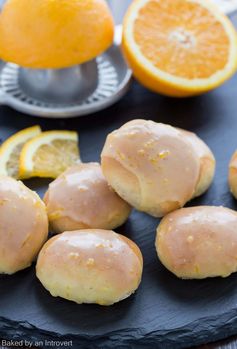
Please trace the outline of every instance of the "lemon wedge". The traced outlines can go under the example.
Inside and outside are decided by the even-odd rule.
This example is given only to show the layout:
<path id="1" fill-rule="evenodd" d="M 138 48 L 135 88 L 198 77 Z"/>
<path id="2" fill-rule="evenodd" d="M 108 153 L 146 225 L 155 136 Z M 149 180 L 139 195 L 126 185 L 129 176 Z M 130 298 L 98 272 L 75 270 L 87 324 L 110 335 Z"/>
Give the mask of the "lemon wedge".
<path id="1" fill-rule="evenodd" d="M 34 137 L 35 137 L 41 133 L 41 128 L 38 126 L 33 126 L 20 131 L 16 133 L 10 137 L 4 142 L 2 144 L 0 148 L 0 175 L 7 175 L 17 179 L 19 178 L 19 160 L 21 151 L 25 143 Z"/>
<path id="2" fill-rule="evenodd" d="M 20 176 L 21 178 L 40 177 L 56 178 L 69 167 L 79 161 L 80 161 L 80 157 L 78 145 L 78 136 L 77 132 L 71 131 L 58 131 L 46 131 L 35 137 L 25 144 L 21 151 L 19 168 Z"/>

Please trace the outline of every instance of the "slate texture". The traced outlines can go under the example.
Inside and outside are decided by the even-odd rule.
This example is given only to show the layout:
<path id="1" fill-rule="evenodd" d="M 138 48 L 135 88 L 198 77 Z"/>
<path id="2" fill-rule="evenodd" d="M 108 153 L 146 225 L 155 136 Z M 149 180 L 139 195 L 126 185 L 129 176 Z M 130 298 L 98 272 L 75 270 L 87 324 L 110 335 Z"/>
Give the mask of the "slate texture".
<path id="1" fill-rule="evenodd" d="M 155 230 L 159 221 L 135 210 L 125 225 L 117 230 L 134 240 L 140 247 L 144 256 L 144 271 L 142 283 L 135 295 L 111 307 L 104 307 L 93 305 L 78 305 L 62 299 L 51 297 L 35 277 L 34 266 L 12 276 L 0 276 L 0 338 L 38 340 L 72 340 L 76 348 L 94 348 L 105 349 L 115 347 L 119 349 L 142 348 L 173 349 L 182 348 L 223 338 L 237 333 L 237 274 L 225 279 L 218 278 L 199 281 L 181 281 L 164 269 L 157 259 L 154 246 Z M 174 99 L 162 97 L 152 93 L 135 83 L 125 98 L 111 108 L 91 116 L 68 120 L 45 120 L 23 115 L 4 106 L 0 107 L 0 136 L 2 140 L 19 129 L 39 123 L 43 129 L 74 129 L 79 132 L 82 161 L 98 161 L 107 134 L 127 121 L 134 118 L 147 118 L 185 128 L 195 132 L 207 142 L 214 152 L 217 160 L 217 169 L 214 182 L 207 194 L 189 204 L 194 205 L 222 205 L 236 209 L 237 204 L 229 192 L 227 184 L 228 162 L 237 145 L 237 75 L 222 87 L 203 96 L 186 99 Z M 32 179 L 25 183 L 42 195 L 48 182 L 47 180 Z"/>

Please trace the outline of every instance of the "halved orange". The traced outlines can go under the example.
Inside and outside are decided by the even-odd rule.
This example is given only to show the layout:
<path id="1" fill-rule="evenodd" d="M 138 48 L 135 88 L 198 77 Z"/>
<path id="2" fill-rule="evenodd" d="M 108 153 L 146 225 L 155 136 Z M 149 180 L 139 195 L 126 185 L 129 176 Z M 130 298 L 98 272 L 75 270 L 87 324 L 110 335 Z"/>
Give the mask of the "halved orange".
<path id="1" fill-rule="evenodd" d="M 21 66 L 29 68 L 63 68 L 68 67 L 86 62 L 94 58 L 106 50 L 113 43 L 114 25 L 112 15 L 105 0 L 6 0 L 1 8 L 0 25 L 0 56 L 3 60 L 15 63 Z"/>
<path id="2" fill-rule="evenodd" d="M 135 77 L 144 85 L 154 91 L 167 95 L 181 97 L 199 94 L 210 90 L 220 85 L 226 80 L 233 75 L 237 68 L 237 33 L 231 22 L 213 3 L 206 0 L 134 0 L 125 16 L 123 28 L 123 49 L 127 60 L 133 71 Z"/>

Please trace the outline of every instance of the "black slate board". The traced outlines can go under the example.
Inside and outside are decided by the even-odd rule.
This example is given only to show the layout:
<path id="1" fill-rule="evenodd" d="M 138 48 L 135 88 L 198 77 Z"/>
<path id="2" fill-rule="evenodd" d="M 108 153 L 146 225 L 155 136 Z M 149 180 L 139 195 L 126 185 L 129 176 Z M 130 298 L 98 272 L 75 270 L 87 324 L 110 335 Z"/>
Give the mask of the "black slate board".
<path id="1" fill-rule="evenodd" d="M 183 348 L 223 338 L 237 333 L 237 274 L 225 279 L 218 278 L 199 281 L 183 281 L 176 278 L 162 267 L 157 258 L 154 246 L 155 232 L 158 220 L 135 210 L 125 225 L 117 230 L 134 240 L 141 248 L 144 258 L 144 272 L 141 286 L 135 295 L 111 307 L 104 307 L 93 305 L 78 305 L 62 299 L 51 297 L 36 279 L 34 272 L 34 266 L 13 276 L 0 276 L 0 338 L 23 339 L 34 341 L 57 340 L 73 340 L 73 348 L 170 348 Z M 107 134 L 127 121 L 134 118 L 144 118 L 167 123 L 193 131 L 206 141 L 214 152 L 217 160 L 217 168 L 215 180 L 209 191 L 200 198 L 193 201 L 189 205 L 223 205 L 237 210 L 237 203 L 229 193 L 227 183 L 228 163 L 231 155 L 237 147 L 237 75 L 222 87 L 203 96 L 186 99 L 174 99 L 162 97 L 152 93 L 134 82 L 126 97 L 111 108 L 91 116 L 68 120 L 50 120 L 38 119 L 23 115 L 6 107 L 0 107 L 0 136 L 1 141 L 17 130 L 39 123 L 43 129 L 76 129 L 80 134 L 80 147 L 83 161 L 97 161 Z M 33 179 L 25 183 L 43 195 L 48 180 Z"/>

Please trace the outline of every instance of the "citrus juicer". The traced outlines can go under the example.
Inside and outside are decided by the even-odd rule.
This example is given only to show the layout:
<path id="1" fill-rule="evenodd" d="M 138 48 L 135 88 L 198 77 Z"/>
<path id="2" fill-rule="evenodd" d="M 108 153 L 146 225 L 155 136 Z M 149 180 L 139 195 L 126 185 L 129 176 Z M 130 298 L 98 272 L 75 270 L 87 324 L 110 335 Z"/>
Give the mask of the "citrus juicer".
<path id="1" fill-rule="evenodd" d="M 121 53 L 118 41 L 114 41 L 113 46 L 103 54 L 94 60 L 75 67 L 62 69 L 24 69 L 15 64 L 1 62 L 2 67 L 0 73 L 0 103 L 5 104 L 21 112 L 37 116 L 41 116 L 51 118 L 60 118 L 86 115 L 103 109 L 111 105 L 117 101 L 127 92 L 131 78 L 131 72 L 127 67 Z"/>
<path id="2" fill-rule="evenodd" d="M 120 47 L 122 32 L 122 25 L 117 25 L 115 31 L 115 35 L 113 44 L 108 50 L 91 61 L 75 66 L 63 69 L 35 69 L 23 68 L 16 64 L 4 62 L 0 62 L 0 103 L 7 105 L 21 112 L 36 116 L 52 118 L 65 118 L 86 115 L 103 109 L 111 105 L 117 101 L 127 92 L 131 78 L 132 72 L 128 69 L 121 52 Z M 237 0 L 214 0 L 225 13 L 231 13 L 237 9 Z M 110 1 L 112 9 L 116 11 L 119 6 L 120 13 L 122 5 L 115 1 Z M 2 7 L 6 0 L 0 0 L 0 7 Z"/>
<path id="3" fill-rule="evenodd" d="M 24 68 L 16 64 L 1 61 L 0 80 L 0 103 L 7 105 L 21 112 L 32 115 L 53 118 L 62 118 L 80 116 L 92 113 L 108 107 L 120 99 L 127 91 L 131 77 L 131 72 L 127 67 L 120 50 L 122 30 L 121 26 L 116 26 L 115 31 L 114 40 L 112 46 L 106 51 L 94 59 L 82 64 L 62 69 L 34 69 Z M 6 0 L 0 0 L 0 6 L 3 6 Z"/>

